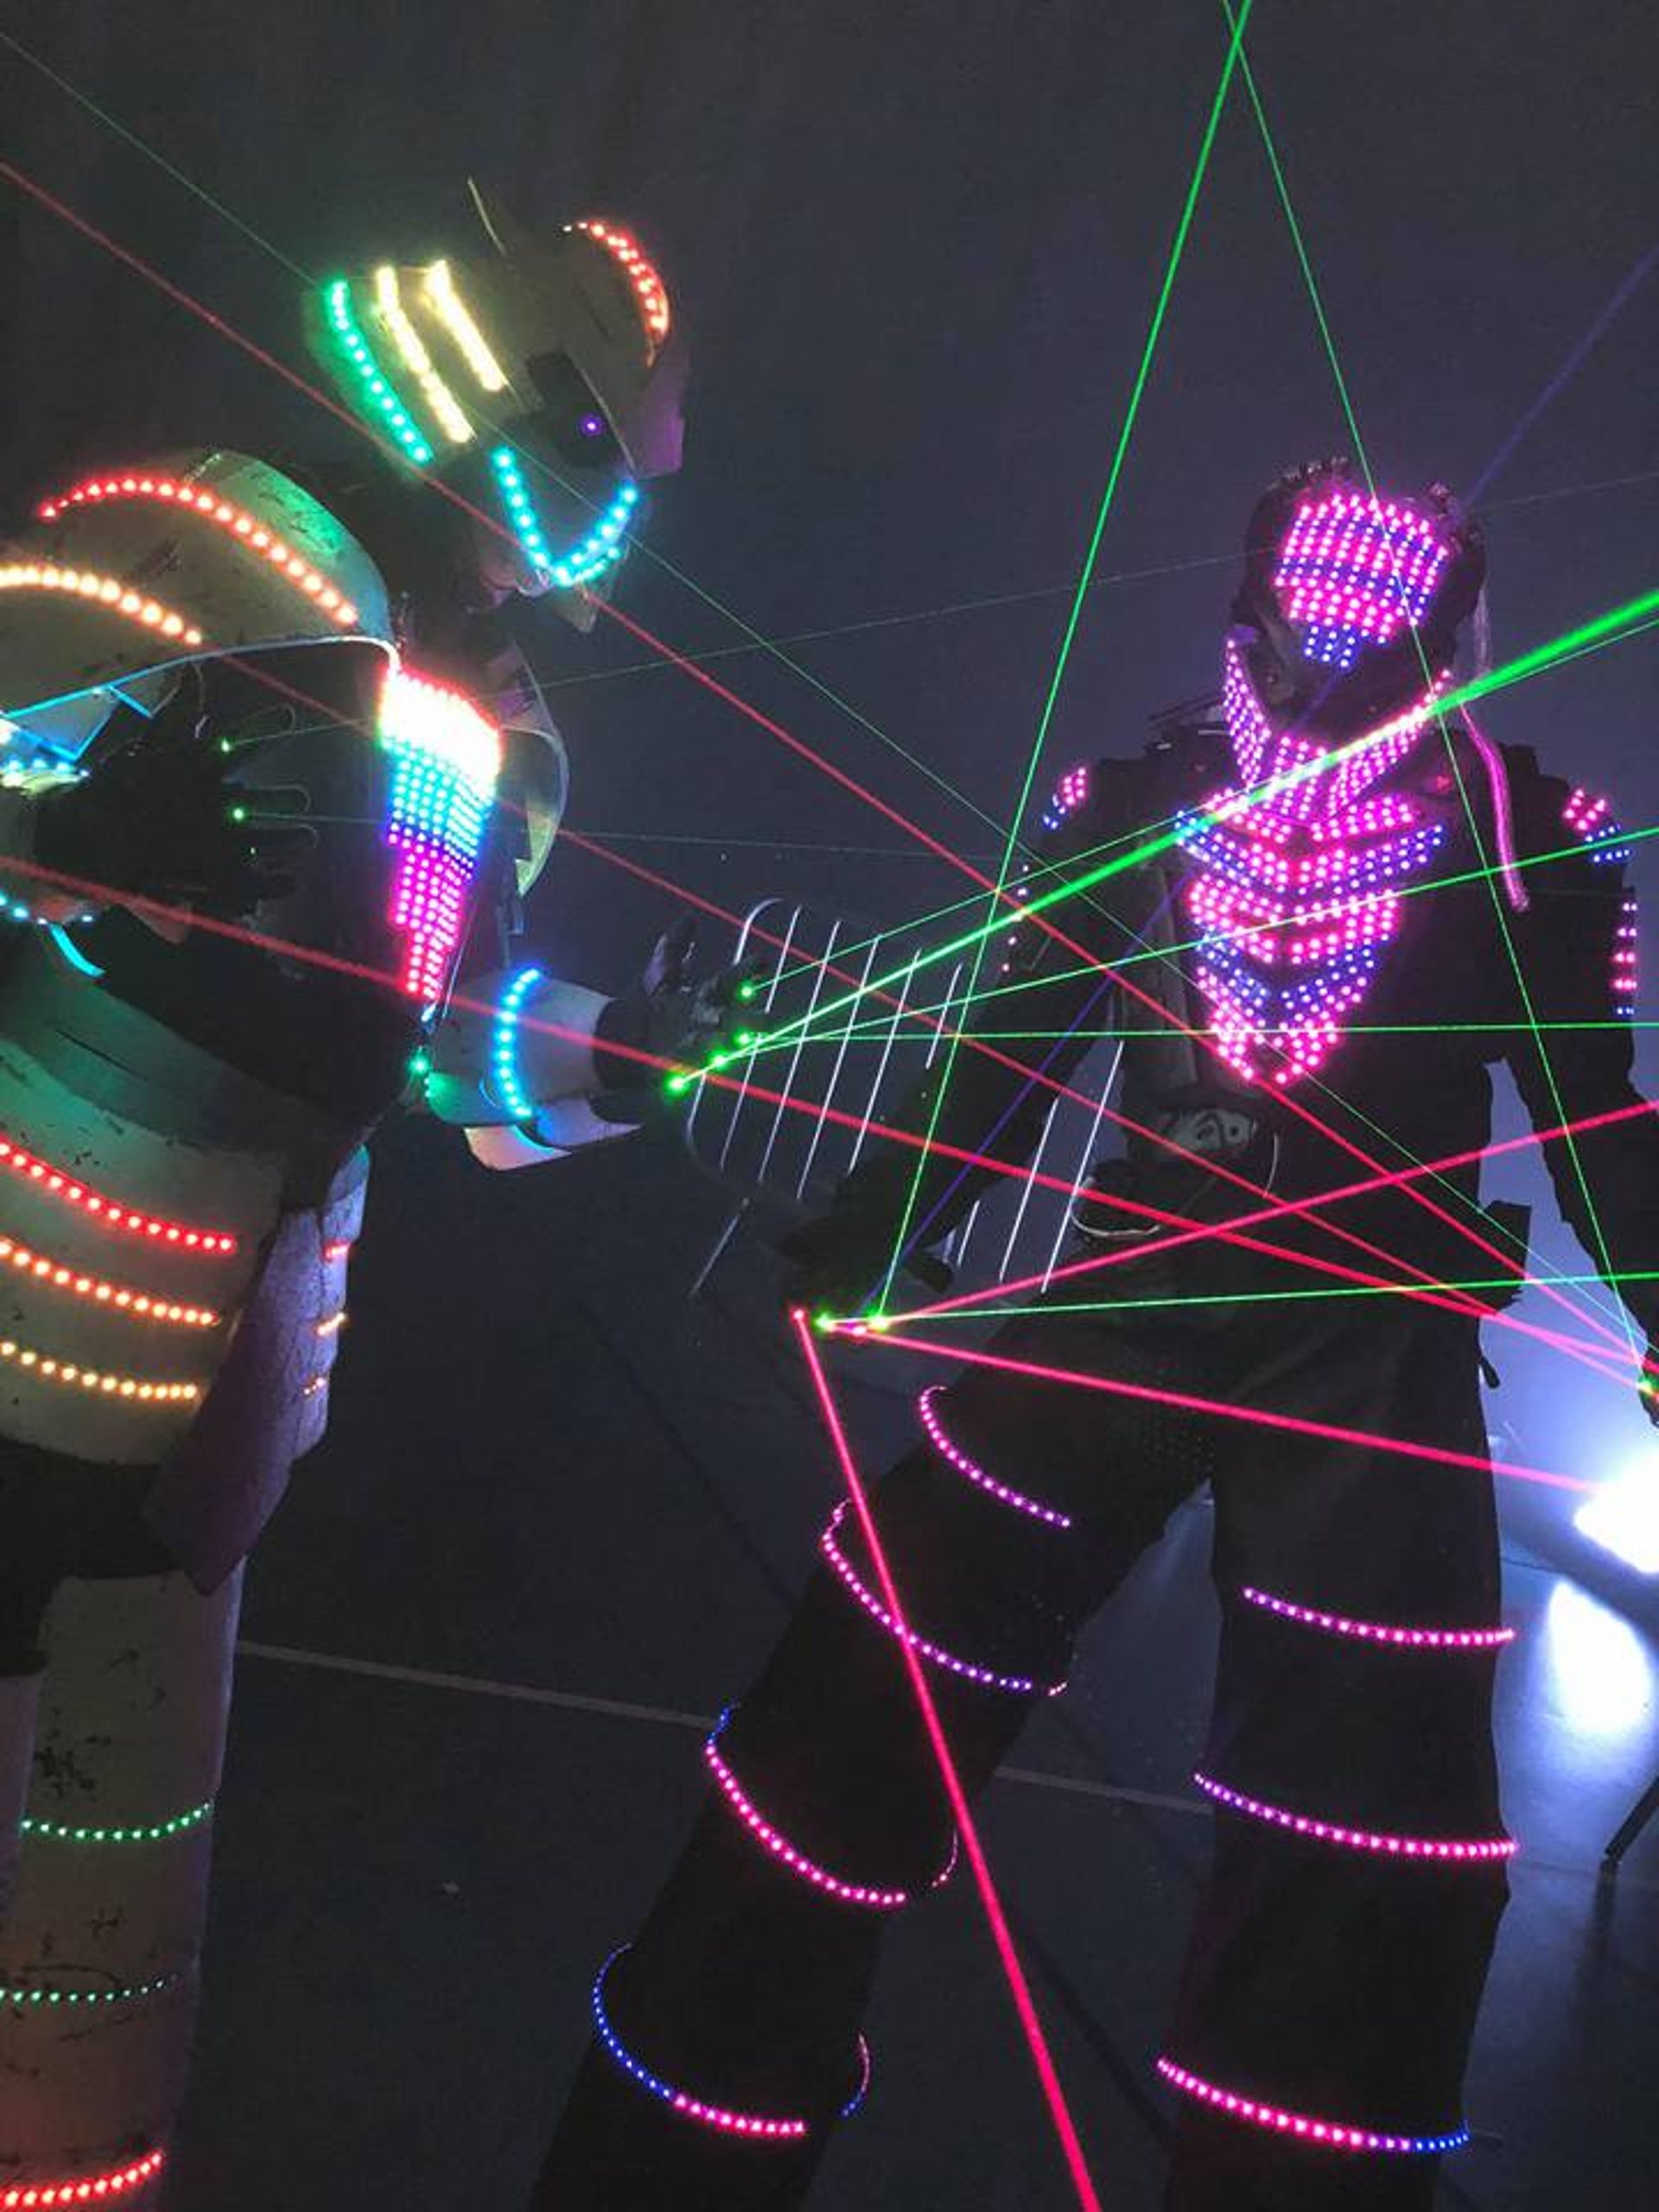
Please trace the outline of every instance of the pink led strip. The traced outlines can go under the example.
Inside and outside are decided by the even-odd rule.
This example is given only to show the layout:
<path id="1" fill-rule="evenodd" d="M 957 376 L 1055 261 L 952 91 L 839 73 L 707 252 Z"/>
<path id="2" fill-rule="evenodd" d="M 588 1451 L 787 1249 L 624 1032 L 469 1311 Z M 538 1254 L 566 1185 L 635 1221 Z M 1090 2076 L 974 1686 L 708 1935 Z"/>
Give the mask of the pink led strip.
<path id="1" fill-rule="evenodd" d="M 1069 1530 L 1073 1525 L 1071 1516 L 1041 1503 L 996 1481 L 950 1441 L 940 1423 L 933 1402 L 939 1395 L 939 1386 L 931 1386 L 918 1395 L 918 1410 L 923 1427 L 938 1454 L 971 1483 L 1007 1506 L 1061 1530 Z"/>
<path id="2" fill-rule="evenodd" d="M 1238 2094 L 1191 2072 L 1166 2057 L 1159 2058 L 1156 2070 L 1176 2088 L 1198 2101 L 1252 2124 L 1342 2150 L 1370 2153 L 1433 2155 L 1464 2147 L 1470 2139 L 1466 2129 L 1460 2127 L 1437 2134 L 1413 2135 L 1386 2133 L 1299 2113 Z"/>
<path id="3" fill-rule="evenodd" d="M 845 1500 L 836 1507 L 819 1543 L 823 1557 L 857 1604 L 891 1636 L 940 1668 L 980 1686 L 1018 1695 L 1060 1695 L 1066 1683 L 1043 1684 L 1031 1678 L 1005 1675 L 954 1656 L 901 1624 L 860 1579 L 836 1542 L 836 1535 L 849 1506 Z"/>
<path id="4" fill-rule="evenodd" d="M 60 1288 L 68 1288 L 79 1297 L 158 1322 L 207 1328 L 216 1325 L 219 1316 L 210 1309 L 172 1302 L 145 1293 L 134 1291 L 79 1272 L 39 1255 L 7 1236 L 0 1236 L 0 1262 L 8 1262 L 16 1270 Z"/>
<path id="5" fill-rule="evenodd" d="M 232 532 L 278 569 L 343 627 L 351 627 L 359 620 L 359 611 L 324 575 L 253 515 L 222 498 L 212 489 L 194 486 L 162 474 L 123 475 L 117 477 L 92 478 L 42 504 L 37 511 L 40 520 L 56 521 L 70 508 L 94 504 L 113 498 L 141 498 L 172 502 Z"/>
<path id="6" fill-rule="evenodd" d="M 124 585 L 119 579 L 98 572 L 74 569 L 42 562 L 0 563 L 0 590 L 29 588 L 51 590 L 96 601 L 112 610 L 188 646 L 200 646 L 204 634 L 175 611 Z"/>
<path id="7" fill-rule="evenodd" d="M 0 1164 L 96 1217 L 102 1225 L 204 1254 L 226 1255 L 237 1249 L 237 1238 L 228 1233 L 196 1228 L 149 1216 L 117 1204 L 3 1138 L 0 1138 Z"/>
<path id="8" fill-rule="evenodd" d="M 1419 1628 L 1357 1620 L 1299 1605 L 1250 1586 L 1242 1586 L 1237 1594 L 1247 1603 L 1300 1624 L 1351 1638 L 1402 1647 L 1446 1649 L 1494 1649 L 1514 1641 L 1516 1630 L 1506 1626 L 1489 1628 Z"/>
<path id="9" fill-rule="evenodd" d="M 1468 1840 L 1414 1837 L 1389 1833 L 1353 1829 L 1315 1819 L 1255 1799 L 1217 1782 L 1198 1771 L 1192 1777 L 1196 1786 L 1227 1809 L 1319 1841 L 1376 1854 L 1447 1861 L 1496 1861 L 1513 1857 L 1517 1847 L 1509 1837 Z"/>
<path id="10" fill-rule="evenodd" d="M 0 2188 L 0 2212 L 22 2212 L 22 2208 L 49 2208 L 102 2202 L 143 2186 L 162 2170 L 166 2152 L 157 2148 L 130 2164 L 98 2175 L 51 2183 L 23 2183 Z"/>
<path id="11" fill-rule="evenodd" d="M 792 1846 L 761 1815 L 717 1747 L 718 1729 L 705 1743 L 704 1759 L 717 1786 L 741 1822 L 768 1853 L 798 1876 L 843 1904 L 883 1911 L 900 1910 L 913 1900 L 908 1891 L 849 1883 L 833 1874 Z"/>

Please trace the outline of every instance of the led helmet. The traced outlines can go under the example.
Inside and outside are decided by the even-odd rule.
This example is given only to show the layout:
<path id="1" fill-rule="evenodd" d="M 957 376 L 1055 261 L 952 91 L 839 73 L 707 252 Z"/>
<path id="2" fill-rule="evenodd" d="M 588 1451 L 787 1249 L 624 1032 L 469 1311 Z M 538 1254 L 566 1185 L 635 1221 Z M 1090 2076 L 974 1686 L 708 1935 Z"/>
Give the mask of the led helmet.
<path id="1" fill-rule="evenodd" d="M 313 349 L 353 410 L 404 468 L 439 480 L 473 515 L 479 569 L 492 589 L 551 598 L 575 627 L 588 629 L 625 551 L 645 480 L 676 471 L 680 462 L 684 359 L 665 285 L 634 238 L 613 222 L 588 216 L 547 237 L 526 228 L 473 186 L 473 200 L 486 239 L 477 251 L 411 264 L 385 262 L 331 276 L 308 296 L 308 332 Z"/>
<path id="2" fill-rule="evenodd" d="M 1246 531 L 1244 575 L 1232 609 L 1236 632 L 1261 704 L 1277 721 L 1294 719 L 1335 732 L 1351 730 L 1402 709 L 1451 666 L 1460 629 L 1477 608 L 1485 574 L 1484 541 L 1442 483 L 1407 496 L 1370 490 L 1345 457 L 1337 455 L 1282 475 L 1257 501 Z"/>

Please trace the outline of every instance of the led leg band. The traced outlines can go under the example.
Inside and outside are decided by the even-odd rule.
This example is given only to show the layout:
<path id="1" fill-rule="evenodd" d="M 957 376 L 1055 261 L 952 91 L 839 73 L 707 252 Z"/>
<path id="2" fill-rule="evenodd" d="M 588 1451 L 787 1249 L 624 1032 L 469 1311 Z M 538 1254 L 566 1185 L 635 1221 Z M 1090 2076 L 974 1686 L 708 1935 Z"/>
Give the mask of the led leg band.
<path id="1" fill-rule="evenodd" d="M 596 2033 L 609 2055 L 639 2085 L 681 2115 L 716 2130 L 755 2139 L 803 2141 L 813 2133 L 815 2124 L 806 2118 L 747 2113 L 706 2102 L 663 2080 L 629 2052 L 612 2027 L 603 2000 L 604 1984 L 612 1967 L 626 1948 L 626 1945 L 607 1958 L 594 1984 L 592 2002 Z M 841 2108 L 839 2118 L 849 2117 L 862 2103 L 871 2075 L 868 2046 L 861 2034 L 858 2039 L 858 2082 L 849 2099 Z"/>
<path id="2" fill-rule="evenodd" d="M 939 1394 L 938 1385 L 923 1390 L 917 1402 L 921 1425 L 938 1455 L 972 1484 L 1006 1505 L 1056 1529 L 1068 1531 L 1073 1525 L 1071 1516 L 1002 1484 L 950 1442 L 940 1422 L 933 1402 Z"/>
<path id="3" fill-rule="evenodd" d="M 166 2155 L 159 2147 L 128 2165 L 99 2174 L 52 2183 L 31 2182 L 0 2187 L 0 2212 L 22 2212 L 22 2208 L 56 2208 L 105 2202 L 141 2188 L 161 2171 Z"/>
<path id="4" fill-rule="evenodd" d="M 127 1827 L 83 1826 L 25 1818 L 20 1823 L 22 1834 L 44 1840 L 93 1844 L 146 1843 L 164 1840 L 198 1827 L 211 1817 L 214 1802 L 210 1799 L 179 1815 L 160 1823 Z"/>
<path id="5" fill-rule="evenodd" d="M 1445 1861 L 1497 1861 L 1511 1857 L 1518 1847 L 1509 1836 L 1468 1840 L 1416 1837 L 1391 1833 L 1353 1829 L 1307 1816 L 1255 1799 L 1198 1772 L 1192 1777 L 1197 1786 L 1226 1809 L 1318 1841 L 1367 1853 Z"/>
<path id="6" fill-rule="evenodd" d="M 880 1626 L 929 1662 L 978 1686 L 1019 1695 L 1058 1695 L 1066 1687 L 1065 1681 L 1047 1685 L 1028 1677 L 1006 1675 L 958 1657 L 912 1630 L 901 1628 L 880 1601 L 866 1587 L 840 1548 L 836 1537 L 848 1510 L 845 1501 L 836 1508 L 821 1539 L 820 1548 L 824 1558 L 851 1597 Z"/>
<path id="7" fill-rule="evenodd" d="M 828 1871 L 795 1847 L 762 1815 L 718 1749 L 718 1740 L 730 1717 L 729 1707 L 705 1743 L 704 1759 L 719 1789 L 741 1821 L 768 1853 L 800 1878 L 844 1904 L 876 1910 L 896 1910 L 913 1902 L 912 1891 L 850 1883 Z M 947 1879 L 956 1860 L 955 1840 L 949 1859 L 931 1886 L 938 1887 Z"/>
<path id="8" fill-rule="evenodd" d="M 1158 2072 L 1177 2089 L 1201 2102 L 1250 2124 L 1349 2152 L 1412 2155 L 1433 2155 L 1465 2147 L 1470 2139 L 1468 2130 L 1463 2127 L 1439 2134 L 1414 2135 L 1386 2133 L 1300 2113 L 1235 2094 L 1189 2071 L 1165 2056 L 1157 2061 Z"/>
<path id="9" fill-rule="evenodd" d="M 1325 1632 L 1397 1647 L 1434 1649 L 1494 1649 L 1514 1641 L 1514 1628 L 1434 1628 L 1412 1627 L 1357 1620 L 1305 1606 L 1250 1586 L 1242 1586 L 1237 1593 L 1243 1601 L 1287 1620 Z"/>

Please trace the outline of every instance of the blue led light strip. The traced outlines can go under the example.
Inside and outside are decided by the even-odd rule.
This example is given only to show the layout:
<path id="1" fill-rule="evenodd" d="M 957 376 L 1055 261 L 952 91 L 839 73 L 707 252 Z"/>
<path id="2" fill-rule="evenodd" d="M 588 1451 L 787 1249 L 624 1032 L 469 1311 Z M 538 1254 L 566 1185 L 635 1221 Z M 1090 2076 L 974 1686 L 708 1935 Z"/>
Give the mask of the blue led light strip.
<path id="1" fill-rule="evenodd" d="M 534 566 L 562 588 L 571 588 L 590 581 L 619 562 L 625 550 L 625 531 L 639 496 L 638 486 L 626 479 L 589 534 L 556 557 L 547 543 L 522 472 L 512 449 L 503 445 L 491 453 L 491 463 L 505 501 L 509 521 L 519 544 Z"/>
<path id="2" fill-rule="evenodd" d="M 492 1078 L 499 1099 L 518 1124 L 533 1122 L 536 1108 L 519 1079 L 517 1064 L 517 1033 L 524 1001 L 531 987 L 543 979 L 543 971 L 534 965 L 519 969 L 510 980 L 497 1006 L 492 1051 Z"/>

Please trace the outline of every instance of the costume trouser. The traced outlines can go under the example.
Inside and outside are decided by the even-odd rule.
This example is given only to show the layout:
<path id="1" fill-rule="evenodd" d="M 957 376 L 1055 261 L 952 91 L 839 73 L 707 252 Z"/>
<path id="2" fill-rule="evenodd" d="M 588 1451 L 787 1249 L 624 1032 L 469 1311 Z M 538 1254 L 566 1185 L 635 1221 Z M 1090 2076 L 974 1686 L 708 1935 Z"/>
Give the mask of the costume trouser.
<path id="1" fill-rule="evenodd" d="M 240 1575 L 202 1598 L 144 1534 L 139 1511 L 151 1477 L 143 1469 L 94 1468 L 8 1445 L 0 1478 L 0 1868 L 12 1868 L 10 1903 L 0 1915 L 0 2191 L 130 2174 L 165 2147 L 182 2095 L 198 1995 L 198 1967 L 211 1847 L 211 1808 L 222 1760 Z M 142 2208 L 159 2196 L 160 2179 L 122 2188 L 118 2201 Z"/>
<path id="2" fill-rule="evenodd" d="M 1217 1513 L 1213 1568 L 1224 1620 L 1205 1774 L 1257 1807 L 1220 1811 L 1213 1873 L 1199 1901 L 1167 2055 L 1213 2094 L 1402 2139 L 1453 2133 L 1465 2056 L 1507 1885 L 1500 1861 L 1390 1853 L 1387 1838 L 1501 1839 L 1491 1724 L 1491 1649 L 1366 1639 L 1260 1605 L 1246 1590 L 1344 1622 L 1484 1630 L 1497 1620 L 1498 1579 L 1491 1475 L 976 1367 L 933 1402 L 942 1435 L 904 1458 L 880 1487 L 876 1513 L 911 1631 L 972 1669 L 1049 1685 L 1063 1679 L 1075 1636 L 1198 1483 L 1213 1481 Z M 848 1885 L 924 1892 L 950 1857 L 951 1821 L 893 1639 L 826 1564 L 759 1681 L 718 1738 L 719 1754 L 772 1842 L 715 1793 L 639 1938 L 606 1972 L 602 2000 L 616 2043 L 659 2082 L 729 2112 L 832 2120 L 855 2083 L 856 2035 L 887 1913 L 845 1901 L 795 1871 L 783 1847 Z M 1008 1325 L 992 1347 L 1007 1357 L 1483 1454 L 1473 1325 L 1389 1300 L 1352 1303 L 1190 1308 L 1163 1328 L 1052 1311 Z M 809 2188 L 824 2127 L 802 2143 L 731 2135 L 684 2117 L 639 2086 L 596 2040 L 560 2125 L 535 2202 L 560 2211 L 794 2206 Z M 1172 2212 L 1405 2212 L 1433 2199 L 1434 2154 L 1336 2149 L 1216 2107 L 1184 2097 L 1166 2202 Z M 970 1679 L 933 1656 L 924 1660 L 967 1789 L 988 1781 L 1037 1697 Z M 878 1586 L 849 1517 L 830 1539 L 867 1593 Z M 1381 1847 L 1307 1837 L 1267 1816 L 1322 1821 Z M 1070 1519 L 1064 1529 L 1007 1500 L 1007 1491 Z"/>

